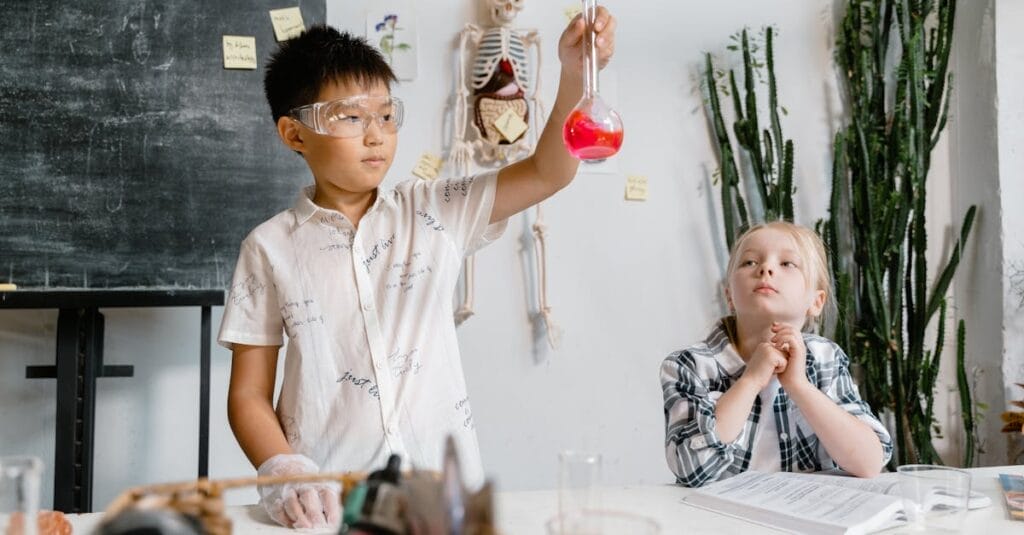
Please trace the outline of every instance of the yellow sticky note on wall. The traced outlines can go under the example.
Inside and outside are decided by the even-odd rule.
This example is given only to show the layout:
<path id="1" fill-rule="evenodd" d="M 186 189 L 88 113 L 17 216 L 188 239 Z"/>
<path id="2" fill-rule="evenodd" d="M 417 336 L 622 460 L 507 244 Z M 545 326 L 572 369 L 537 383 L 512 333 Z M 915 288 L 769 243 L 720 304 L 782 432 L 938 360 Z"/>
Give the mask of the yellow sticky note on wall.
<path id="1" fill-rule="evenodd" d="M 257 69 L 255 37 L 247 36 L 239 36 L 223 35 L 223 45 L 224 69 Z"/>
<path id="2" fill-rule="evenodd" d="M 301 14 L 300 7 L 292 7 L 269 11 L 275 34 L 276 41 L 285 41 L 291 39 L 300 35 L 305 29 Z"/>
<path id="3" fill-rule="evenodd" d="M 413 171 L 414 175 L 425 180 L 431 180 L 437 177 L 443 162 L 440 158 L 430 153 L 423 153 L 419 159 Z"/>
<path id="4" fill-rule="evenodd" d="M 527 130 L 527 125 L 517 113 L 512 108 L 508 108 L 505 112 L 498 117 L 493 123 L 495 128 L 508 142 L 513 142 L 521 136 Z"/>
<path id="5" fill-rule="evenodd" d="M 563 12 L 567 20 L 571 22 L 574 17 L 582 12 L 581 6 L 575 5 L 577 6 L 573 6 L 564 8 Z"/>
<path id="6" fill-rule="evenodd" d="M 625 200 L 642 201 L 646 201 L 648 194 L 648 185 L 646 176 L 632 175 L 627 177 L 625 192 Z"/>

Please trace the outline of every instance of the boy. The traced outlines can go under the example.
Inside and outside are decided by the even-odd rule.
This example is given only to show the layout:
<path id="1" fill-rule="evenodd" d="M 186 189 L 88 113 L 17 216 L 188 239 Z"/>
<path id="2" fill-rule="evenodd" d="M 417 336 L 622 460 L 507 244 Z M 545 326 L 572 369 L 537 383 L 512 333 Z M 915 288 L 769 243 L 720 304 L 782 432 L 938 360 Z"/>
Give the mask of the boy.
<path id="1" fill-rule="evenodd" d="M 476 484 L 484 479 L 452 319 L 452 298 L 463 257 L 501 235 L 507 218 L 545 199 L 572 181 L 579 163 L 562 146 L 561 125 L 582 94 L 584 22 L 577 16 L 560 37 L 561 79 L 557 99 L 533 155 L 498 171 L 449 180 L 404 182 L 388 193 L 377 190 L 394 157 L 403 104 L 389 94 L 394 75 L 382 56 L 362 40 L 320 25 L 283 44 L 268 64 L 264 87 L 281 140 L 308 163 L 316 185 L 305 188 L 294 206 L 257 227 L 243 242 L 218 341 L 233 351 L 228 401 L 229 420 L 238 442 L 261 476 L 340 471 L 363 471 L 379 468 L 393 452 L 419 468 L 438 468 L 445 438 L 450 433 L 456 441 L 467 480 Z M 330 485 L 302 484 L 260 488 L 261 502 L 273 519 L 288 528 L 334 526 L 339 518 L 338 490 Z M 615 19 L 600 7 L 595 24 L 600 65 L 606 64 L 613 52 Z M 282 329 L 289 337 L 284 379 L 276 414 L 272 402 Z"/>

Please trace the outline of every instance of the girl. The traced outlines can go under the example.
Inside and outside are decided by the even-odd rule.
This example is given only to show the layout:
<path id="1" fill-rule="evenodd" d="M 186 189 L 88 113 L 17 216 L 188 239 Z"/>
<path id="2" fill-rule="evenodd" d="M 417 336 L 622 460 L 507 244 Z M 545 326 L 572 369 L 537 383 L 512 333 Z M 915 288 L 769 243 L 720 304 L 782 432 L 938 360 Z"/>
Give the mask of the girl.
<path id="1" fill-rule="evenodd" d="M 847 356 L 833 341 L 801 331 L 809 325 L 814 325 L 829 301 L 830 277 L 823 243 L 812 230 L 786 222 L 774 222 L 753 227 L 736 240 L 727 269 L 726 297 L 732 315 L 721 319 L 705 341 L 668 356 L 660 367 L 666 425 L 666 458 L 679 483 L 692 488 L 750 470 L 810 472 L 839 468 L 862 478 L 876 475 L 892 455 L 890 435 L 859 396 L 849 374 Z"/>

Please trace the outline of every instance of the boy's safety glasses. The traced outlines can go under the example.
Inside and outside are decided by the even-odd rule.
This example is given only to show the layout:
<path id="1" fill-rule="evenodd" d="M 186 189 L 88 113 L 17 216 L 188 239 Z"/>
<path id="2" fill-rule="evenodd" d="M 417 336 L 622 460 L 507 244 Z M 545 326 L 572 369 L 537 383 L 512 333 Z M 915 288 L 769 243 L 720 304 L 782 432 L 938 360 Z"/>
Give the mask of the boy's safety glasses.
<path id="1" fill-rule="evenodd" d="M 371 124 L 371 120 L 376 122 L 383 132 L 389 134 L 395 134 L 402 124 L 404 108 L 401 99 L 389 96 L 376 96 L 358 95 L 341 99 L 315 103 L 294 108 L 289 112 L 290 116 L 318 134 L 339 138 L 362 137 Z"/>

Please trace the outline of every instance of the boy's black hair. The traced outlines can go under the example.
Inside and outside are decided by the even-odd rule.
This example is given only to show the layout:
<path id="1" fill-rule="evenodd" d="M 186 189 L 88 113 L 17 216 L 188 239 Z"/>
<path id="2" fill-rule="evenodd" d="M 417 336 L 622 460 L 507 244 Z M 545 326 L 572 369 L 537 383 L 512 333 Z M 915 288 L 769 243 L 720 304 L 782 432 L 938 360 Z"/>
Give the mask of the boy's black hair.
<path id="1" fill-rule="evenodd" d="M 264 81 L 265 94 L 275 122 L 295 107 L 313 103 L 324 85 L 336 81 L 352 82 L 365 86 L 381 83 L 388 85 L 398 80 L 393 71 L 380 53 L 363 39 L 323 24 L 312 26 L 297 37 L 283 42 L 267 63 Z"/>

